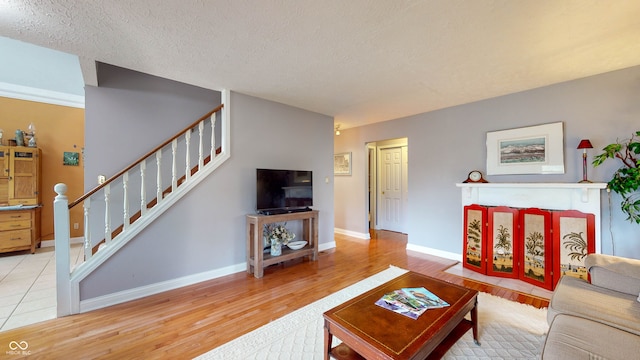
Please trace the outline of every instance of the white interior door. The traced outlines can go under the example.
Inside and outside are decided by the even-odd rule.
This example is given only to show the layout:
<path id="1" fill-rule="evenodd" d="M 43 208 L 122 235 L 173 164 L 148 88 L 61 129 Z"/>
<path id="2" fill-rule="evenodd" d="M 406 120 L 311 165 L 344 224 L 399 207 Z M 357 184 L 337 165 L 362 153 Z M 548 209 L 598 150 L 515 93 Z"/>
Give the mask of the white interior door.
<path id="1" fill-rule="evenodd" d="M 402 198 L 403 194 L 402 147 L 396 147 L 394 148 L 380 149 L 380 192 L 379 194 L 380 204 L 378 216 L 380 229 L 403 232 L 403 203 Z"/>

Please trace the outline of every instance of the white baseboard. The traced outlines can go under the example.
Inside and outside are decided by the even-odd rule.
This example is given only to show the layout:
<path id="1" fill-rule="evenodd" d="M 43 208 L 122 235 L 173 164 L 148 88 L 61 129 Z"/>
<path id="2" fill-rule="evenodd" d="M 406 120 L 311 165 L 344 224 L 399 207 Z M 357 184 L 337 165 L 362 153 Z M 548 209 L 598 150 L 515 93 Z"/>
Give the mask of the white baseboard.
<path id="1" fill-rule="evenodd" d="M 369 232 L 365 233 L 362 233 L 343 229 L 335 228 L 334 227 L 334 232 L 338 234 L 340 234 L 357 238 L 362 239 L 369 240 L 370 236 Z"/>
<path id="2" fill-rule="evenodd" d="M 323 251 L 331 249 L 336 248 L 336 242 L 334 241 L 332 242 L 318 244 L 318 252 Z"/>
<path id="3" fill-rule="evenodd" d="M 413 244 L 407 244 L 406 250 L 409 250 L 427 254 L 444 258 L 457 261 L 462 261 L 462 254 L 453 253 L 427 247 L 417 245 Z"/>
<path id="4" fill-rule="evenodd" d="M 55 240 L 42 240 L 41 243 L 41 247 L 54 247 L 55 245 Z M 72 237 L 74 238 L 70 238 L 70 244 L 83 244 L 84 240 L 84 238 L 82 237 Z"/>
<path id="5" fill-rule="evenodd" d="M 246 271 L 246 263 L 242 263 L 233 265 L 223 268 L 204 272 L 166 281 L 110 294 L 80 301 L 80 313 L 86 312 L 118 304 L 152 295 L 209 280 L 240 272 Z"/>
<path id="6" fill-rule="evenodd" d="M 140 287 L 98 297 L 80 301 L 80 312 L 82 313 L 110 306 L 137 299 L 201 282 L 210 280 L 240 272 L 246 271 L 246 263 L 242 263 L 222 268 L 200 273 L 158 283 Z M 319 243 L 319 251 L 331 249 L 336 247 L 336 242 Z M 83 238 L 74 238 L 81 240 Z"/>

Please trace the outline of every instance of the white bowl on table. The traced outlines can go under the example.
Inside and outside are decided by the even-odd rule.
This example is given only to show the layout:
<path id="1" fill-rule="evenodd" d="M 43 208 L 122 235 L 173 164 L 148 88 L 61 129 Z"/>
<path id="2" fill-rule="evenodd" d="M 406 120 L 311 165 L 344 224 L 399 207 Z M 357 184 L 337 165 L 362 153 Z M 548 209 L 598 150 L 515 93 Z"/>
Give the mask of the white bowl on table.
<path id="1" fill-rule="evenodd" d="M 308 241 L 292 241 L 294 242 L 289 242 L 287 245 L 289 248 L 293 250 L 297 250 L 301 249 L 306 246 L 307 242 Z"/>

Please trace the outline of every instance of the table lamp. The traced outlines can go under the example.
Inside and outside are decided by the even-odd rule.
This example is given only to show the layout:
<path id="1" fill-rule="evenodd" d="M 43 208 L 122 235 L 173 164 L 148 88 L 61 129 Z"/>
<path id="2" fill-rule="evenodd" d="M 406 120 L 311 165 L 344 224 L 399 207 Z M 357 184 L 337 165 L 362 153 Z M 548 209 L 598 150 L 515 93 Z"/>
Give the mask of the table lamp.
<path id="1" fill-rule="evenodd" d="M 590 149 L 594 147 L 592 145 L 589 139 L 582 139 L 579 144 L 577 148 L 578 149 L 583 149 L 583 180 L 579 182 L 582 183 L 589 183 L 592 181 L 587 180 L 587 149 Z"/>

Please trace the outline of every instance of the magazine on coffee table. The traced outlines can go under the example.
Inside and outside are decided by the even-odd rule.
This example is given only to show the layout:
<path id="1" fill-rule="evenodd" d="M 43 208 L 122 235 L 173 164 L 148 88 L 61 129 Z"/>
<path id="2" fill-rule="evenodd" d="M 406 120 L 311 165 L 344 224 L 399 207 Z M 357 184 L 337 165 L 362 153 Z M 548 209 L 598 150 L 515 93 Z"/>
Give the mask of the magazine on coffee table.
<path id="1" fill-rule="evenodd" d="M 386 294 L 375 303 L 377 305 L 387 309 L 414 319 L 416 319 L 422 314 L 429 309 L 440 308 L 448 306 L 450 305 L 428 290 L 422 287 L 416 288 L 403 288 Z"/>

